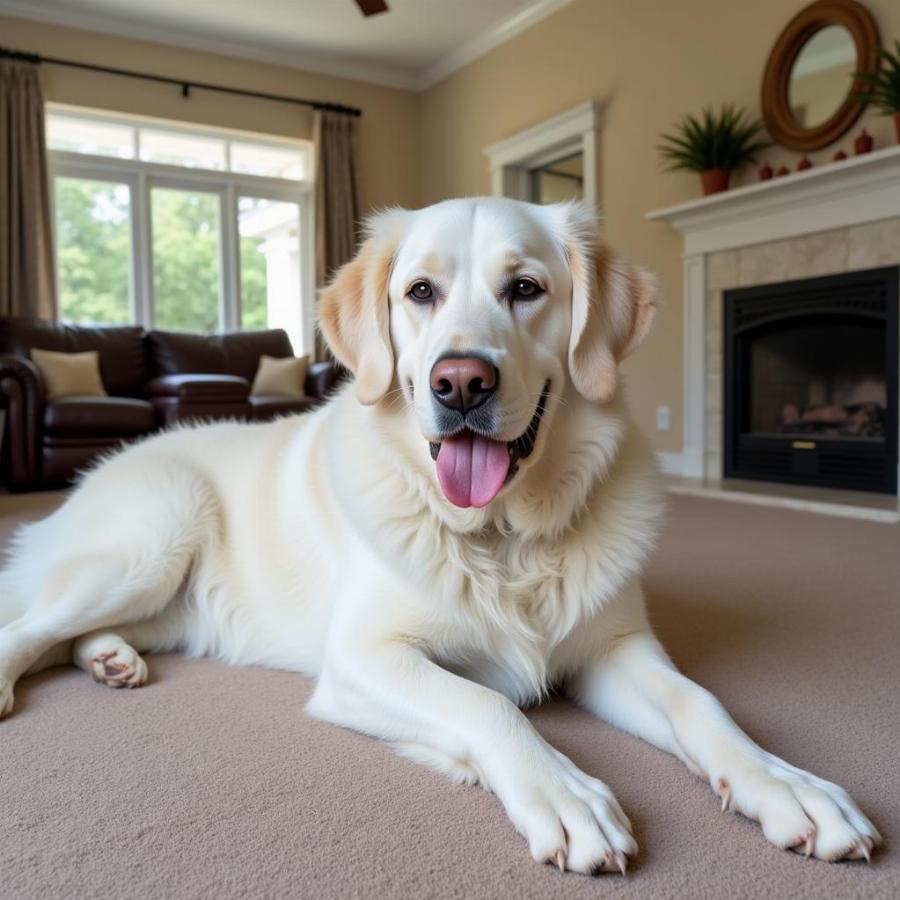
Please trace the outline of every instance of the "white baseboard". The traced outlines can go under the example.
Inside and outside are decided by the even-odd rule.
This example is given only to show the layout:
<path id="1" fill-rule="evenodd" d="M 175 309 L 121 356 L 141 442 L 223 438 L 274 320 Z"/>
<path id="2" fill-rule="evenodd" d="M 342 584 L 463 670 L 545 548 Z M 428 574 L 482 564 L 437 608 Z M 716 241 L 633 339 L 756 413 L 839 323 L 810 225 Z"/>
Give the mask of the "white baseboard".
<path id="1" fill-rule="evenodd" d="M 683 456 L 682 452 L 672 452 L 658 451 L 657 456 L 661 470 L 664 474 L 673 475 L 683 475 Z"/>

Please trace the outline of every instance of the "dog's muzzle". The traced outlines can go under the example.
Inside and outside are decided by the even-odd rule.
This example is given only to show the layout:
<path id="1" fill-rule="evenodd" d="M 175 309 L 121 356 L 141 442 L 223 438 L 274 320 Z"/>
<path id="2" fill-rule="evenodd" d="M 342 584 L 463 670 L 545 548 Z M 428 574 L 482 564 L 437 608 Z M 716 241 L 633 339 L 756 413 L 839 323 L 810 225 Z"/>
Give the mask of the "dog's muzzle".
<path id="1" fill-rule="evenodd" d="M 543 415 L 545 411 L 551 385 L 549 379 L 542 390 L 529 425 L 521 435 L 512 441 L 498 441 L 487 436 L 478 420 L 483 409 L 480 405 L 470 411 L 458 413 L 461 427 L 437 442 L 430 442 L 431 457 L 436 463 L 439 483 L 446 498 L 456 506 L 481 508 L 491 502 L 505 485 L 509 483 L 518 471 L 520 461 L 530 456 L 534 449 Z"/>

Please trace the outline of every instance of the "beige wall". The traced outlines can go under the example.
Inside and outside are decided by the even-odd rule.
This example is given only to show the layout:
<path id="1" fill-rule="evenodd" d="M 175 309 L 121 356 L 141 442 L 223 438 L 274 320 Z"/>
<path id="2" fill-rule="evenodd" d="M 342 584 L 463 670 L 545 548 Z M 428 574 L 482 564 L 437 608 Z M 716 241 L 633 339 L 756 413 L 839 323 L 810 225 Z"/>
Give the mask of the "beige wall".
<path id="1" fill-rule="evenodd" d="M 646 211 L 699 196 L 697 177 L 683 173 L 661 173 L 655 144 L 681 113 L 733 100 L 757 113 L 759 86 L 767 55 L 779 31 L 806 0 L 758 0 L 754 3 L 716 0 L 578 0 L 421 94 L 296 70 L 0 16 L 2 44 L 23 50 L 273 92 L 362 106 L 360 149 L 365 206 L 426 204 L 446 197 L 490 192 L 485 147 L 586 100 L 597 99 L 607 104 L 602 143 L 602 203 L 607 237 L 619 251 L 660 274 L 663 305 L 653 334 L 626 367 L 633 407 L 640 423 L 663 450 L 680 451 L 682 405 L 681 238 L 665 226 L 644 221 Z M 187 102 L 172 88 L 47 66 L 43 75 L 48 100 L 299 137 L 311 136 L 311 115 L 302 108 L 198 92 Z M 886 43 L 900 33 L 900 5 L 890 0 L 867 0 Z M 894 141 L 892 121 L 867 115 L 864 122 L 880 146 Z M 655 407 L 665 404 L 671 407 L 672 427 L 667 433 L 655 434 Z M 811 155 L 814 162 L 829 160 L 839 145 L 849 152 L 859 125 L 837 145 Z M 775 150 L 766 155 L 773 166 L 795 166 L 801 154 Z"/>
<path id="2" fill-rule="evenodd" d="M 680 451 L 682 405 L 681 238 L 665 226 L 644 221 L 645 212 L 699 196 L 698 177 L 686 173 L 661 173 L 655 144 L 682 112 L 698 110 L 702 105 L 735 101 L 758 113 L 759 88 L 767 55 L 780 30 L 807 0 L 758 0 L 752 3 L 716 0 L 576 0 L 572 4 L 453 75 L 424 94 L 419 146 L 423 157 L 421 198 L 424 203 L 455 195 L 488 193 L 491 185 L 483 148 L 586 100 L 597 99 L 608 105 L 602 140 L 602 202 L 607 238 L 620 252 L 656 271 L 662 279 L 662 308 L 653 333 L 626 367 L 633 407 L 643 430 L 656 437 L 660 450 Z M 900 33 L 900 4 L 887 0 L 867 0 L 886 43 Z M 891 120 L 868 117 L 865 123 L 880 145 L 895 142 Z M 662 404 L 672 407 L 672 428 L 667 433 L 655 433 L 655 407 Z M 773 165 L 795 166 L 801 154 L 775 151 L 766 155 Z M 814 162 L 832 157 L 836 146 L 811 155 Z M 838 144 L 849 152 L 859 125 Z"/>
<path id="3" fill-rule="evenodd" d="M 45 55 L 261 91 L 336 102 L 363 108 L 359 131 L 361 178 L 364 204 L 370 208 L 396 203 L 415 206 L 419 195 L 418 155 L 417 150 L 419 97 L 411 92 L 249 61 L 12 18 L 0 17 L 0 44 Z M 312 114 L 307 108 L 199 91 L 185 101 L 177 88 L 47 65 L 41 72 L 47 100 L 301 138 L 312 138 Z"/>

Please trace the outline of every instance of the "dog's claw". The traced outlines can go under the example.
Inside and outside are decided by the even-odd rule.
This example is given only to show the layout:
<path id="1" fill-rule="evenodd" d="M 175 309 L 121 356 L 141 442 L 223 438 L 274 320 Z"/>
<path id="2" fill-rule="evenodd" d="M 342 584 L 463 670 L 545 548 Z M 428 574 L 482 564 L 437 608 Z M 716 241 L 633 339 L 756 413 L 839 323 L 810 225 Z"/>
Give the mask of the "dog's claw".
<path id="1" fill-rule="evenodd" d="M 717 783 L 716 792 L 721 799 L 721 811 L 725 812 L 731 809 L 732 794 L 730 784 L 724 779 L 720 778 Z"/>
<path id="2" fill-rule="evenodd" d="M 566 857 L 564 849 L 560 849 L 556 852 L 554 860 L 560 871 L 563 872 L 565 871 L 565 867 Z"/>
<path id="3" fill-rule="evenodd" d="M 103 681 L 103 676 L 98 671 L 98 666 L 102 666 L 104 670 L 104 674 L 109 674 L 107 665 L 107 661 L 115 655 L 112 651 L 108 653 L 100 653 L 91 658 L 91 674 L 94 681 L 99 683 Z"/>
<path id="4" fill-rule="evenodd" d="M 804 853 L 805 858 L 809 859 L 813 852 L 815 831 L 812 830 L 806 834 Z"/>
<path id="5" fill-rule="evenodd" d="M 624 854 L 616 854 L 615 859 L 618 868 L 622 875 L 626 876 L 627 860 Z"/>

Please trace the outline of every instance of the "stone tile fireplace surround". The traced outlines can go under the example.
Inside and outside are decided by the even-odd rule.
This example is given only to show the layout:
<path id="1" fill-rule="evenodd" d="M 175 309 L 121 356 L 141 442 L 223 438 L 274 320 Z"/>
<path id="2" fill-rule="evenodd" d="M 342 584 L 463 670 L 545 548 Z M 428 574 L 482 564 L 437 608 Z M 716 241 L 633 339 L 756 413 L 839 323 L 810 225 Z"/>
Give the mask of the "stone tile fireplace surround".
<path id="1" fill-rule="evenodd" d="M 683 233 L 685 241 L 684 260 L 684 448 L 680 457 L 667 459 L 669 471 L 694 479 L 721 479 L 723 450 L 723 328 L 723 291 L 900 264 L 900 147 L 893 147 L 863 156 L 697 200 L 647 214 L 650 220 L 667 222 Z"/>

